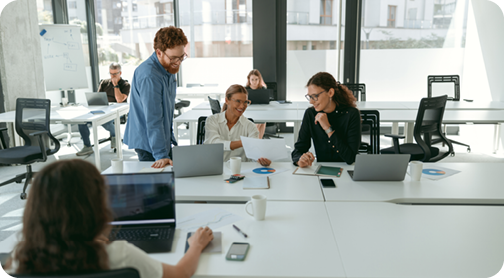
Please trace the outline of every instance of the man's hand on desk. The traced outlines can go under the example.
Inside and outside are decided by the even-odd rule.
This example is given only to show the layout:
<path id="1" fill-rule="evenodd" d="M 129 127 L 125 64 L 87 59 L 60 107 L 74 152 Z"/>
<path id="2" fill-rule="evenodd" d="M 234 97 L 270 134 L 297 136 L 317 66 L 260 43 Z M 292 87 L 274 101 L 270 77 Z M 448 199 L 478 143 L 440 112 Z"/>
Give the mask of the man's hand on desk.
<path id="1" fill-rule="evenodd" d="M 151 167 L 154 168 L 162 168 L 168 165 L 172 166 L 173 164 L 173 163 L 171 159 L 160 159 L 156 161 L 155 162 Z"/>

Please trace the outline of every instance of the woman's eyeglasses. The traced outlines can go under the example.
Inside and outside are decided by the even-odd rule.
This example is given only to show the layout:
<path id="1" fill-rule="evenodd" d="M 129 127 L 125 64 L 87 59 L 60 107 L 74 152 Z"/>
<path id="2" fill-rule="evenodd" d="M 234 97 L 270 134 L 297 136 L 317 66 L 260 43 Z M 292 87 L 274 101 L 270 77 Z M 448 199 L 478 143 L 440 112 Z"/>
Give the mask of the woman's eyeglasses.
<path id="1" fill-rule="evenodd" d="M 239 106 L 240 105 L 243 103 L 246 106 L 250 105 L 252 103 L 251 100 L 245 100 L 245 101 L 234 99 L 230 99 L 233 101 Z"/>
<path id="2" fill-rule="evenodd" d="M 317 101 L 319 97 L 319 95 L 327 91 L 325 91 L 325 90 L 317 94 L 312 95 L 306 94 L 305 97 L 308 101 L 312 100 Z"/>

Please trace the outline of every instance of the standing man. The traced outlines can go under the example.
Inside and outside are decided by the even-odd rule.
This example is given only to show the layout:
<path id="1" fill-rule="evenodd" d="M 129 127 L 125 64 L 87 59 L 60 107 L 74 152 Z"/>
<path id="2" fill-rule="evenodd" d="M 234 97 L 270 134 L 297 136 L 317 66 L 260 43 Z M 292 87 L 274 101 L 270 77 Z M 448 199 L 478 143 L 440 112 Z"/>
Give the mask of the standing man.
<path id="1" fill-rule="evenodd" d="M 152 167 L 161 168 L 167 165 L 173 165 L 171 157 L 172 144 L 177 145 L 173 132 L 173 120 L 176 92 L 176 74 L 179 70 L 181 62 L 187 58 L 184 49 L 188 42 L 182 29 L 171 26 L 160 29 L 156 34 L 154 41 L 154 53 L 136 69 L 133 77 L 129 117 L 126 127 L 124 139 L 124 143 L 128 145 L 129 149 L 135 149 L 140 161 L 155 161 Z"/>
<path id="2" fill-rule="evenodd" d="M 109 71 L 111 78 L 102 80 L 98 88 L 98 92 L 106 92 L 109 102 L 115 102 L 120 103 L 125 102 L 130 92 L 130 85 L 127 80 L 121 79 L 121 65 L 117 63 L 112 63 L 109 67 Z M 89 122 L 88 124 L 78 124 L 80 134 L 83 140 L 84 148 L 75 155 L 82 156 L 91 154 L 94 152 L 90 142 L 90 132 L 88 126 Z M 115 131 L 114 120 L 101 125 L 110 132 L 111 142 L 111 148 L 116 148 L 116 144 Z"/>

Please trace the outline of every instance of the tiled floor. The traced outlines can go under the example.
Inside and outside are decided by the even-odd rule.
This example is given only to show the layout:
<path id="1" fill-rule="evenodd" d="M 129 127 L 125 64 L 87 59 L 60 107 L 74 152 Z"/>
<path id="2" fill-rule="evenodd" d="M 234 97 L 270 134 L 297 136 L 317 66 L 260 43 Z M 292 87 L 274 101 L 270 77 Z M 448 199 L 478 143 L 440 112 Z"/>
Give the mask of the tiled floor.
<path id="1" fill-rule="evenodd" d="M 453 157 L 448 157 L 442 161 L 449 162 L 504 162 L 504 151 L 500 150 L 497 154 L 493 154 L 492 150 L 493 144 L 493 126 L 461 126 L 460 136 L 449 136 L 450 138 L 470 144 L 472 149 L 472 153 L 467 153 L 465 147 L 459 146 L 455 146 L 456 155 Z M 10 184 L 0 188 L 0 242 L 20 229 L 23 210 L 25 202 L 19 198 L 22 188 L 22 184 Z M 94 155 L 83 157 L 78 157 L 74 155 L 82 146 L 82 141 L 78 138 L 72 138 L 70 147 L 63 143 L 60 150 L 56 155 L 48 157 L 48 161 L 44 163 L 37 163 L 33 165 L 33 170 L 36 171 L 49 163 L 58 160 L 79 158 L 94 163 Z M 110 141 L 100 145 L 100 151 L 102 163 L 101 166 L 103 170 L 110 166 L 110 160 L 117 155 L 110 148 Z M 2 166 L 0 169 L 0 181 L 6 180 L 25 171 L 25 166 Z M 185 145 L 189 144 L 188 135 L 186 129 L 179 129 L 180 136 L 179 145 Z M 137 160 L 136 153 L 124 146 L 123 153 L 125 160 Z M 293 134 L 280 134 L 286 141 L 286 145 L 292 148 L 294 144 L 293 138 Z M 389 146 L 391 143 L 390 139 L 386 138 L 382 135 L 380 143 L 382 148 Z M 107 137 L 107 133 L 104 129 L 99 128 L 99 137 L 103 138 Z"/>

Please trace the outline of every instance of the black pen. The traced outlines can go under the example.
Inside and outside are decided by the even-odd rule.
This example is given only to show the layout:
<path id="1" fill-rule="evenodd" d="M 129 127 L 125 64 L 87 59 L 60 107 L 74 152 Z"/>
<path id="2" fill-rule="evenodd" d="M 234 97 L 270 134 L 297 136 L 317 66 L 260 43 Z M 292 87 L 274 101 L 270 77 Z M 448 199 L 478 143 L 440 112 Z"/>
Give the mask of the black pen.
<path id="1" fill-rule="evenodd" d="M 234 229 L 235 229 L 239 232 L 246 238 L 249 236 L 242 231 L 235 225 L 233 224 Z"/>

